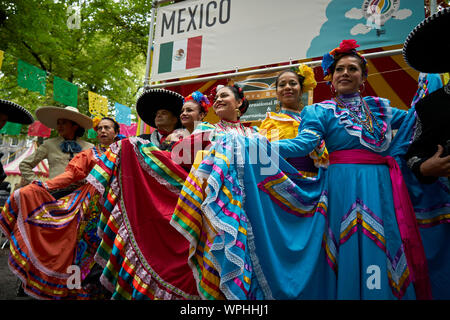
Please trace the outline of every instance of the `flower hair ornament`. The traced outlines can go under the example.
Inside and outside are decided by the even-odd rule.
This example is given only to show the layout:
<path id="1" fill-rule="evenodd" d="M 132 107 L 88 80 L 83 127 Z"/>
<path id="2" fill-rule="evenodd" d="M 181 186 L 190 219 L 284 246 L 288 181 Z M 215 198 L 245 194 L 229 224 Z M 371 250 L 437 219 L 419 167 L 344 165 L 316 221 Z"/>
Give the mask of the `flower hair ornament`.
<path id="1" fill-rule="evenodd" d="M 184 98 L 183 104 L 184 103 L 188 101 L 194 101 L 198 103 L 206 113 L 207 113 L 211 105 L 211 104 L 208 98 L 200 92 L 198 91 L 194 91 L 193 93 Z"/>
<path id="2" fill-rule="evenodd" d="M 240 86 L 234 85 L 234 86 L 237 90 L 239 94 L 239 95 L 243 101 L 244 99 L 245 101 L 245 96 L 243 90 Z"/>
<path id="3" fill-rule="evenodd" d="M 243 90 L 241 87 L 235 84 L 229 85 L 226 86 L 226 85 L 218 84 L 214 90 L 214 94 L 215 94 L 221 89 L 225 87 L 234 88 L 235 89 L 237 94 L 239 97 L 239 99 L 246 100 Z"/>
<path id="4" fill-rule="evenodd" d="M 337 54 L 348 53 L 353 54 L 359 56 L 362 60 L 366 68 L 364 75 L 367 76 L 367 61 L 360 53 L 356 51 L 356 48 L 360 47 L 354 39 L 347 40 L 342 40 L 339 46 L 323 56 L 322 63 L 322 67 L 324 75 L 324 80 L 326 80 L 329 84 L 332 78 L 331 71 L 332 73 L 331 66 L 335 63 Z"/>
<path id="5" fill-rule="evenodd" d="M 101 120 L 101 118 L 97 116 L 96 115 L 93 119 L 93 127 L 95 130 Z"/>
<path id="6" fill-rule="evenodd" d="M 304 78 L 303 82 L 301 86 L 302 87 L 302 91 L 306 92 L 311 90 L 315 88 L 317 85 L 317 83 L 314 76 L 314 72 L 312 68 L 304 64 L 300 64 L 297 68 L 293 68 L 293 72 L 294 72 Z"/>

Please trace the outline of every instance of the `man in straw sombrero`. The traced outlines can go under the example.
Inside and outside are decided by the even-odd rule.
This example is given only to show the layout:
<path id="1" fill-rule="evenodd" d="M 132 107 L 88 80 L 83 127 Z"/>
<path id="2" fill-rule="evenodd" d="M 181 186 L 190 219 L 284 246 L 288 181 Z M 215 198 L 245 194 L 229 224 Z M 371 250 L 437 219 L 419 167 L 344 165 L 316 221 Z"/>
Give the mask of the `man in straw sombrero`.
<path id="1" fill-rule="evenodd" d="M 32 117 L 31 113 L 21 106 L 17 104 L 10 101 L 0 99 L 0 129 L 3 128 L 6 122 L 10 122 L 28 125 L 34 122 L 33 115 Z M 0 162 L 0 182 L 2 182 L 6 177 L 2 164 Z M 0 152 L 0 158 L 4 155 Z"/>
<path id="2" fill-rule="evenodd" d="M 160 148 L 165 139 L 176 129 L 181 127 L 181 123 L 179 119 L 184 97 L 176 92 L 164 89 L 150 89 L 145 91 L 138 99 L 136 105 L 136 110 L 140 118 L 147 124 L 156 129 L 150 134 L 145 134 L 138 136 L 144 139 L 151 141 L 156 147 Z"/>
<path id="3" fill-rule="evenodd" d="M 41 145 L 36 150 L 32 155 L 21 162 L 19 166 L 25 184 L 31 183 L 35 178 L 32 170 L 41 160 L 48 159 L 49 167 L 49 177 L 50 179 L 64 172 L 67 165 L 74 155 L 86 149 L 93 147 L 92 144 L 81 139 L 85 131 L 93 127 L 93 122 L 91 118 L 79 112 L 77 108 L 68 106 L 64 108 L 49 106 L 36 109 L 36 116 L 38 120 L 48 127 L 58 131 L 59 136 L 47 140 Z"/>

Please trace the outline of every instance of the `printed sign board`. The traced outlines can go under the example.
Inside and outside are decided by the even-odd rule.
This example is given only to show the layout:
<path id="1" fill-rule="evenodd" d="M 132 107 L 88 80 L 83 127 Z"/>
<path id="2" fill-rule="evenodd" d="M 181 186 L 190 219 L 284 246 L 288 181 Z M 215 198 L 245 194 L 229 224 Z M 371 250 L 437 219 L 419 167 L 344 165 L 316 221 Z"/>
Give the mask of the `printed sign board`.
<path id="1" fill-rule="evenodd" d="M 376 48 L 403 43 L 410 31 L 425 18 L 423 0 L 316 0 L 312 1 L 296 0 L 271 1 L 267 0 L 193 0 L 180 2 L 159 8 L 157 13 L 153 59 L 151 78 L 151 82 L 211 74 L 226 71 L 248 68 L 318 57 L 338 46 L 342 39 L 356 39 L 360 45 L 360 49 Z"/>

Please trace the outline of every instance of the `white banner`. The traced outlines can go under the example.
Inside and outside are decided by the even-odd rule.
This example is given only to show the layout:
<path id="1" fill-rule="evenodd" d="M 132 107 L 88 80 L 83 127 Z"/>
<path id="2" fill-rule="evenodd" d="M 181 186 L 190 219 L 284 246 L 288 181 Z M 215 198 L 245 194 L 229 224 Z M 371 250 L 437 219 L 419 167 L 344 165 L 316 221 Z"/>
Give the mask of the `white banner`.
<path id="1" fill-rule="evenodd" d="M 226 71 L 319 57 L 337 47 L 342 39 L 356 39 L 360 45 L 360 49 L 367 49 L 403 43 L 406 37 L 413 28 L 424 19 L 424 0 L 277 0 L 191 0 L 159 8 L 157 13 L 151 81 L 157 81 L 210 74 Z"/>

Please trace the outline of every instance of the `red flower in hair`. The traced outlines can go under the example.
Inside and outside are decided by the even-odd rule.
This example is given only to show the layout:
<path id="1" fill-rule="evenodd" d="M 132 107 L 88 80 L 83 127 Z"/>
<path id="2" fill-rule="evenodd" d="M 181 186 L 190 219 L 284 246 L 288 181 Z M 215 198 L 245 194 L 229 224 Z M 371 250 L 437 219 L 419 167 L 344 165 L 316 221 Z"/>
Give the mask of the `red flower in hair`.
<path id="1" fill-rule="evenodd" d="M 341 53 L 344 52 L 349 52 L 359 47 L 360 47 L 354 39 L 351 39 L 347 40 L 342 40 L 341 44 L 340 42 L 339 48 L 337 51 Z"/>

